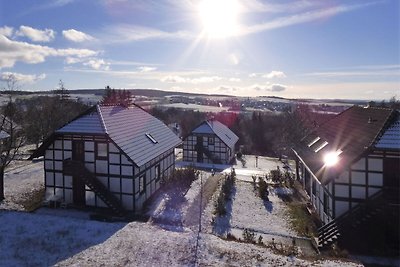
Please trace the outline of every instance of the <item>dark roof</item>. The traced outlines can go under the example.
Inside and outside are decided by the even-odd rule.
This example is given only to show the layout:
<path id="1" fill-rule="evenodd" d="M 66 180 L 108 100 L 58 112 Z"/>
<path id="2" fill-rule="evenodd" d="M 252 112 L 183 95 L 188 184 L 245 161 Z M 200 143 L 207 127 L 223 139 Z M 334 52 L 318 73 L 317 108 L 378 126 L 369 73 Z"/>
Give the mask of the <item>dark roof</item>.
<path id="1" fill-rule="evenodd" d="M 196 133 L 201 133 L 214 134 L 218 136 L 228 147 L 230 147 L 234 146 L 239 139 L 229 128 L 220 122 L 214 119 L 212 120 L 207 120 L 202 123 L 191 132 Z"/>
<path id="2" fill-rule="evenodd" d="M 304 137 L 298 147 L 294 149 L 296 153 L 312 172 L 322 183 L 326 183 L 333 175 L 339 174 L 347 167 L 367 151 L 374 148 L 374 144 L 383 133 L 383 131 L 394 121 L 395 111 L 391 109 L 354 106 L 350 108 L 334 117 L 322 125 L 314 129 L 311 133 Z M 331 167 L 326 167 L 323 160 L 325 153 L 334 152 L 340 153 L 338 163 Z"/>
<path id="3" fill-rule="evenodd" d="M 179 145 L 181 141 L 165 124 L 145 111 L 141 108 L 137 106 L 131 106 L 128 108 L 121 106 L 99 106 L 99 110 L 103 121 L 105 130 L 110 138 L 140 167 L 157 156 Z"/>
<path id="4" fill-rule="evenodd" d="M 98 105 L 89 109 L 89 111 L 82 114 L 55 132 L 58 134 L 72 133 L 83 134 L 103 134 L 108 136 L 136 165 L 141 166 L 170 149 L 174 148 L 180 144 L 181 140 L 162 122 L 148 113 L 138 106 L 134 105 L 127 107 L 119 105 Z M 41 156 L 50 143 L 46 140 L 40 148 L 30 158 Z"/>

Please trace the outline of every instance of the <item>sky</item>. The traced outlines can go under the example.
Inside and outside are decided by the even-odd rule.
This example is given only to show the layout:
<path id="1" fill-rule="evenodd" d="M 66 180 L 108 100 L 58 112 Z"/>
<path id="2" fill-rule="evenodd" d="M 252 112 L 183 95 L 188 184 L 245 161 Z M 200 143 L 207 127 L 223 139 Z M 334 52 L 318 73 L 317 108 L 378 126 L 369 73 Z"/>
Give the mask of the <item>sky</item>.
<path id="1" fill-rule="evenodd" d="M 17 79 L 19 89 L 32 91 L 57 89 L 61 78 L 66 89 L 103 88 L 108 85 L 114 88 L 147 88 L 172 91 L 243 96 L 260 96 L 265 95 L 292 98 L 321 98 L 382 100 L 400 96 L 400 0 L 177 0 L 44 0 L 40 1 L 20 0 L 0 0 L 0 89 L 6 88 L 10 75 Z"/>

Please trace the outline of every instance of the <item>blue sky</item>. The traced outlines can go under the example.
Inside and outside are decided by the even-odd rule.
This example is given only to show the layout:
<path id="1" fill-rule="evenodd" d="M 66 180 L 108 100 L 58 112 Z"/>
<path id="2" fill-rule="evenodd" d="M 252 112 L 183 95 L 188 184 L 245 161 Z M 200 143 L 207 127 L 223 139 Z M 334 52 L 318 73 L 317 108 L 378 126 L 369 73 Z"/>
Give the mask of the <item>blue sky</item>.
<path id="1" fill-rule="evenodd" d="M 271 1 L 263 0 L 94 0 L 12 1 L 0 0 L 0 79 L 4 81 L 11 73 L 18 79 L 22 90 L 51 90 L 56 88 L 60 78 L 68 89 L 89 88 L 103 88 L 107 85 L 116 88 L 154 88 L 162 90 L 247 96 L 270 95 L 295 98 L 388 99 L 393 96 L 400 98 L 400 10 L 399 0 L 342 0 L 281 0 Z"/>

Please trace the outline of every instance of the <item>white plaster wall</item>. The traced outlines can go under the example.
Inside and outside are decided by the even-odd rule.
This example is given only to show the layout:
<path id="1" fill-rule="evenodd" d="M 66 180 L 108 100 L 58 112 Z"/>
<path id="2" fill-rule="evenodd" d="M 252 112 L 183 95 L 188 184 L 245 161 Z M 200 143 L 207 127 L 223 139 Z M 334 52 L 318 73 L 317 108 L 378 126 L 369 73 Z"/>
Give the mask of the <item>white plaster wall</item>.
<path id="1" fill-rule="evenodd" d="M 368 161 L 368 170 L 377 171 L 383 171 L 383 161 L 384 160 L 380 159 L 369 158 Z"/>
<path id="2" fill-rule="evenodd" d="M 121 192 L 120 181 L 120 179 L 118 178 L 112 178 L 112 177 L 108 180 L 110 180 L 110 191 L 113 192 Z"/>
<path id="3" fill-rule="evenodd" d="M 382 186 L 383 184 L 383 174 L 381 173 L 370 173 L 372 172 L 368 173 L 368 181 L 369 185 L 378 186 Z"/>
<path id="4" fill-rule="evenodd" d="M 126 193 L 133 194 L 133 179 L 125 179 L 123 178 L 121 182 L 122 183 L 122 187 L 121 189 L 122 193 Z"/>
<path id="5" fill-rule="evenodd" d="M 335 201 L 335 214 L 337 218 L 339 216 L 346 212 L 349 208 L 349 206 L 348 202 L 344 201 Z"/>
<path id="6" fill-rule="evenodd" d="M 91 191 L 86 191 L 85 196 L 86 201 L 86 205 L 91 206 L 95 206 L 95 193 Z"/>
<path id="7" fill-rule="evenodd" d="M 366 195 L 365 187 L 357 186 L 352 186 L 351 189 L 352 194 L 352 198 L 354 198 L 365 199 L 366 197 L 365 193 Z"/>
<path id="8" fill-rule="evenodd" d="M 133 196 L 122 195 L 122 204 L 125 209 L 129 210 L 133 210 Z"/>
<path id="9" fill-rule="evenodd" d="M 365 185 L 366 183 L 366 173 L 364 172 L 352 171 L 352 177 L 351 175 L 352 179 L 351 177 L 352 181 L 352 184 L 358 184 Z"/>
<path id="10" fill-rule="evenodd" d="M 54 186 L 54 173 L 52 172 L 46 172 L 45 175 L 46 186 Z"/>
<path id="11" fill-rule="evenodd" d="M 335 184 L 335 196 L 338 197 L 344 197 L 348 198 L 349 196 L 349 186 L 345 185 L 339 185 Z"/>
<path id="12" fill-rule="evenodd" d="M 64 179 L 65 187 L 71 187 L 72 189 L 73 184 L 73 180 L 72 176 L 66 176 L 68 175 L 64 176 Z"/>
<path id="13" fill-rule="evenodd" d="M 359 161 L 353 164 L 352 163 L 351 169 L 356 170 L 365 170 L 366 168 L 366 160 L 365 158 L 361 158 Z"/>

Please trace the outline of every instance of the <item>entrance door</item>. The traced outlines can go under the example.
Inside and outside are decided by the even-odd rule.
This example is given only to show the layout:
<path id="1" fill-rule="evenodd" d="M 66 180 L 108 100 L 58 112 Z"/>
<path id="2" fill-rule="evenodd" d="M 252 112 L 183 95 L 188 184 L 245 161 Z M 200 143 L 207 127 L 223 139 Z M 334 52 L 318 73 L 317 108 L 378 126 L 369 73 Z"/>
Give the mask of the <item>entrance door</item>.
<path id="1" fill-rule="evenodd" d="M 197 136 L 197 146 L 196 144 L 197 152 L 197 162 L 203 162 L 203 137 L 201 136 Z"/>
<path id="2" fill-rule="evenodd" d="M 74 175 L 73 178 L 73 201 L 75 205 L 77 205 L 81 206 L 85 205 L 85 185 L 82 179 L 81 180 L 78 176 Z M 84 162 L 84 142 L 82 141 L 75 141 L 75 139 L 72 143 L 72 160 L 77 161 Z"/>

